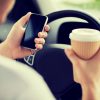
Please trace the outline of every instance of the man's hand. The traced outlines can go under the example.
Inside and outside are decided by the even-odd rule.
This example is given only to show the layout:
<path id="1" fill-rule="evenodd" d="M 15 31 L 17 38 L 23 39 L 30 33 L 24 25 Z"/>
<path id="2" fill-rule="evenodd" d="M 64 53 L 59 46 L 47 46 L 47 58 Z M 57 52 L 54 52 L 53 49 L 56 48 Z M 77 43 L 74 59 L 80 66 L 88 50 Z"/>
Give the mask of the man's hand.
<path id="1" fill-rule="evenodd" d="M 7 37 L 7 38 L 4 42 L 0 44 L 0 54 L 7 57 L 14 59 L 18 58 L 22 58 L 26 56 L 28 56 L 35 53 L 35 50 L 26 49 L 26 48 L 20 46 L 21 41 L 23 37 L 25 30 L 24 25 L 25 27 L 25 25 L 28 21 L 31 15 L 31 12 L 28 13 L 16 22 L 13 26 L 10 32 Z M 45 32 L 39 32 L 38 35 L 39 38 L 37 38 L 34 40 L 36 44 L 35 46 L 37 50 L 38 48 L 38 50 L 42 49 L 45 42 L 44 38 L 48 37 L 47 36 L 47 32 L 46 31 L 49 31 L 49 26 L 47 25 L 46 24 L 45 28 Z"/>
<path id="2" fill-rule="evenodd" d="M 81 100 L 99 100 L 99 97 L 98 99 L 100 92 L 100 49 L 99 51 L 92 59 L 88 60 L 83 60 L 77 57 L 73 51 L 71 47 L 66 49 L 65 48 L 65 53 L 66 55 L 72 63 L 73 64 L 74 80 L 79 83 L 81 84 L 83 92 L 83 99 Z"/>

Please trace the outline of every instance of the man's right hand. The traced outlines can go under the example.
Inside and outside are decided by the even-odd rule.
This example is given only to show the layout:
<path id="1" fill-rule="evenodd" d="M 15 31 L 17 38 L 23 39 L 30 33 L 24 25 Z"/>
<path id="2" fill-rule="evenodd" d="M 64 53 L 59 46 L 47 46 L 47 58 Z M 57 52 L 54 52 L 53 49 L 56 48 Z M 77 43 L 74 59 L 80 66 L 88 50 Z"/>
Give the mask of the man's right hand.
<path id="1" fill-rule="evenodd" d="M 100 49 L 98 52 L 92 59 L 88 60 L 83 60 L 76 56 L 71 47 L 70 45 L 70 48 L 65 49 L 65 53 L 67 57 L 68 57 L 71 62 L 73 66 L 74 76 L 74 80 L 79 83 L 81 84 L 83 92 L 83 99 L 81 100 L 98 100 L 99 98 L 98 99 L 100 92 Z"/>

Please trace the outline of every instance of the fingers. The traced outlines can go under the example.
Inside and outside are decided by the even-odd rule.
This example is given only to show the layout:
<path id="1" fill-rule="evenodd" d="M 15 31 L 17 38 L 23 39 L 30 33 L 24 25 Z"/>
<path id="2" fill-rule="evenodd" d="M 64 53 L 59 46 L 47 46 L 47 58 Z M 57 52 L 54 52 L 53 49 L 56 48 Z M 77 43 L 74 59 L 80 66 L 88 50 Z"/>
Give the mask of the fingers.
<path id="1" fill-rule="evenodd" d="M 35 38 L 35 40 L 34 40 L 36 44 L 36 46 L 35 44 L 36 49 L 41 50 L 42 49 L 44 44 L 45 44 L 45 42 L 44 38 L 48 37 L 47 36 L 47 32 L 39 32 L 38 35 L 39 38 Z"/>
<path id="2" fill-rule="evenodd" d="M 41 50 L 43 47 L 43 45 L 41 44 L 35 44 L 35 46 L 37 50 Z"/>
<path id="3" fill-rule="evenodd" d="M 82 73 L 83 69 L 82 71 L 82 67 L 80 63 L 84 62 L 80 60 L 81 59 L 77 57 L 73 51 L 71 47 L 68 48 L 66 48 L 65 51 L 66 56 L 67 56 L 72 63 L 73 67 L 74 81 L 78 83 L 80 83 L 80 73 Z"/>
<path id="4" fill-rule="evenodd" d="M 66 55 L 73 64 L 76 64 L 77 63 L 79 58 L 76 56 L 71 47 L 65 49 L 65 53 Z"/>
<path id="5" fill-rule="evenodd" d="M 44 27 L 44 31 L 48 32 L 50 29 L 49 25 L 47 25 Z"/>
<path id="6" fill-rule="evenodd" d="M 39 38 L 46 38 L 48 36 L 47 32 L 39 32 L 38 35 Z"/>
<path id="7" fill-rule="evenodd" d="M 35 43 L 38 44 L 45 44 L 45 42 L 44 38 L 35 38 Z"/>
<path id="8" fill-rule="evenodd" d="M 81 59 L 77 56 L 76 55 L 73 51 L 71 47 L 70 45 L 70 47 L 65 49 L 65 53 L 69 60 L 72 62 L 73 66 L 75 66 L 75 68 L 78 72 L 78 70 L 82 70 L 85 65 L 87 62 L 86 61 Z"/>
<path id="9" fill-rule="evenodd" d="M 22 26 L 24 26 L 28 21 L 32 13 L 30 12 L 29 11 L 26 15 L 19 19 L 17 23 L 21 25 Z"/>

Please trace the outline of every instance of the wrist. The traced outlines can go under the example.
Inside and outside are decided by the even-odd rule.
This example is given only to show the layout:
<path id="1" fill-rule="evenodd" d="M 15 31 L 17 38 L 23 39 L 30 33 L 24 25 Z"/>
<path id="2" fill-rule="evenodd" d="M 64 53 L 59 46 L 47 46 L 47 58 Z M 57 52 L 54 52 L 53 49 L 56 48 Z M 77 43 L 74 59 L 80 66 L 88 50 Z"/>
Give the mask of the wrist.
<path id="1" fill-rule="evenodd" d="M 100 91 L 99 93 L 99 88 L 96 88 L 100 86 L 98 84 L 98 86 L 93 84 L 89 84 L 87 85 L 83 85 L 82 88 L 82 100 L 99 100 L 100 98 L 99 99 L 99 95 Z"/>

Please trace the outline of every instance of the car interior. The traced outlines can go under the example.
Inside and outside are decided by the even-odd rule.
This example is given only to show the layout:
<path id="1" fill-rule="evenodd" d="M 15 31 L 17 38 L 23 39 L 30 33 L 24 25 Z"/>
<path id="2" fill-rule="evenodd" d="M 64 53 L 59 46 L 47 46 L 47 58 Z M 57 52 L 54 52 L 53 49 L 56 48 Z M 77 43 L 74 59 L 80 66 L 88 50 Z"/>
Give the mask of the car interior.
<path id="1" fill-rule="evenodd" d="M 48 0 L 50 1 L 46 0 L 16 0 L 16 3 L 13 9 L 9 15 L 6 23 L 2 25 L 0 25 L 0 40 L 1 42 L 5 40 L 7 35 L 9 32 L 12 26 L 17 20 L 28 12 L 31 11 L 31 12 L 39 14 L 48 16 L 48 24 L 50 27 L 50 31 L 48 32 L 48 36 L 46 39 L 46 44 L 45 44 L 43 49 L 37 52 L 34 57 L 34 63 L 31 67 L 29 64 L 30 67 L 34 69 L 39 73 L 40 73 L 46 82 L 53 94 L 57 99 L 58 100 L 81 100 L 82 96 L 82 93 L 80 84 L 79 84 L 74 81 L 73 74 L 73 68 L 71 63 L 64 53 L 64 49 L 68 47 L 69 44 L 70 46 L 69 32 L 70 34 L 73 29 L 82 28 L 88 28 L 95 29 L 100 31 L 100 26 L 99 19 L 100 21 L 99 10 L 99 4 L 100 4 L 99 0 L 94 0 L 94 2 L 91 1 L 93 0 L 85 0 L 80 2 L 80 0 Z M 17 61 L 29 65 L 23 60 L 25 59 L 17 59 Z M 30 61 L 32 60 L 30 57 Z M 95 6 L 92 5 L 96 4 L 95 5 Z M 4 29 L 4 30 L 2 29 L 3 27 Z"/>

